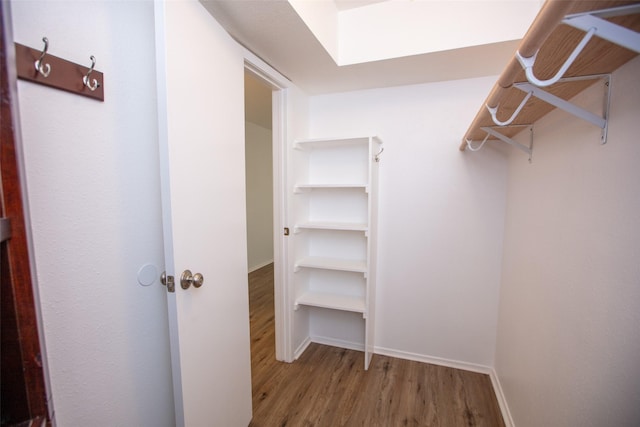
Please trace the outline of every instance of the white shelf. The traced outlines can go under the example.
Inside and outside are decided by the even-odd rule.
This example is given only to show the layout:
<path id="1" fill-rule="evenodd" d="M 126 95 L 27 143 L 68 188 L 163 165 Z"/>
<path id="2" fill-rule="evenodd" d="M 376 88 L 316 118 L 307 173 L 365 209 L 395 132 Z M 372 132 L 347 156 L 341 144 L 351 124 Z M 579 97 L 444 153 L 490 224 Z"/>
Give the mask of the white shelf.
<path id="1" fill-rule="evenodd" d="M 304 184 L 299 184 L 295 185 L 295 188 L 304 189 L 365 189 L 368 187 L 366 184 L 352 183 L 345 183 L 327 184 L 323 184 L 308 183 Z"/>
<path id="2" fill-rule="evenodd" d="M 298 184 L 294 186 L 294 193 L 300 193 L 306 190 L 321 189 L 350 189 L 363 190 L 368 193 L 368 185 L 364 184 Z"/>
<path id="3" fill-rule="evenodd" d="M 307 292 L 302 295 L 296 300 L 295 305 L 296 310 L 300 304 L 301 305 L 333 309 L 361 313 L 365 314 L 365 302 L 363 298 L 350 296 L 313 292 Z"/>
<path id="4" fill-rule="evenodd" d="M 295 195 L 291 198 L 292 244 L 291 254 L 293 262 L 293 309 L 298 310 L 300 306 L 318 307 L 324 310 L 305 309 L 293 317 L 304 331 L 315 321 L 337 340 L 358 341 L 361 332 L 365 351 L 365 370 L 369 365 L 374 350 L 375 292 L 376 280 L 373 266 L 376 262 L 377 231 L 377 190 L 380 140 L 375 136 L 295 140 L 291 159 L 293 167 L 288 184 Z M 362 319 L 347 313 L 362 313 Z M 339 310 L 332 313 L 327 310 Z"/>
<path id="5" fill-rule="evenodd" d="M 326 230 L 349 231 L 361 231 L 366 232 L 368 231 L 368 227 L 366 223 L 355 223 L 333 222 L 306 222 L 295 225 L 295 232 L 297 232 L 301 229 L 313 229 Z"/>
<path id="6" fill-rule="evenodd" d="M 356 137 L 354 138 L 330 138 L 299 140 L 295 142 L 294 147 L 299 149 L 312 148 L 318 148 L 333 147 L 351 145 L 365 145 L 369 143 L 369 137 Z"/>
<path id="7" fill-rule="evenodd" d="M 305 257 L 297 261 L 295 266 L 296 270 L 299 268 L 311 268 L 331 270 L 365 273 L 367 272 L 367 265 L 366 261 L 359 261 L 330 258 L 320 257 Z"/>

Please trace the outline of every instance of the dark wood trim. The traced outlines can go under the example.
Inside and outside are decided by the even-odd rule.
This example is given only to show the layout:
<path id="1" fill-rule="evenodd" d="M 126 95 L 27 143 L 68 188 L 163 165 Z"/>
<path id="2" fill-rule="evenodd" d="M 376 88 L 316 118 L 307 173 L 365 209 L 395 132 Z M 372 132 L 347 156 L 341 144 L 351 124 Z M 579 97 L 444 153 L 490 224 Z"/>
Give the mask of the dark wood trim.
<path id="1" fill-rule="evenodd" d="M 46 390 L 44 381 L 34 295 L 33 291 L 19 172 L 16 151 L 16 133 L 14 127 L 11 85 L 15 85 L 15 76 L 8 72 L 8 47 L 11 42 L 6 36 L 4 25 L 0 33 L 0 78 L 1 86 L 0 119 L 2 123 L 0 137 L 0 162 L 2 215 L 11 221 L 11 238 L 2 244 L 2 269 L 1 276 L 3 317 L 2 326 L 2 410 L 3 424 L 23 421 L 34 418 L 47 416 Z M 23 396 L 23 402 L 16 416 L 23 419 L 4 420 L 9 415 L 5 410 L 5 399 Z M 15 374 L 14 369 L 21 369 L 22 375 L 10 375 L 17 378 L 13 383 L 5 383 L 9 378 L 5 378 L 5 365 Z M 5 23 L 6 3 L 0 1 L 0 22 Z M 5 308 L 12 311 L 7 318 L 12 320 L 5 322 Z"/>

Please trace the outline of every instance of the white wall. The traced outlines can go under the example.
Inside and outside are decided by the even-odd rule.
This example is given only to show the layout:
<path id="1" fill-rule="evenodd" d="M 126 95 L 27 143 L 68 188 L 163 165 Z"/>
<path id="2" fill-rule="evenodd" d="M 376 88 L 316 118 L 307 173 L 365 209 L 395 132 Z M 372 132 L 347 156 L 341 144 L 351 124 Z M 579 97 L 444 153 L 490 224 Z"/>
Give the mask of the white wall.
<path id="1" fill-rule="evenodd" d="M 475 79 L 353 92 L 311 97 L 311 137 L 364 135 L 377 134 L 383 141 L 385 150 L 381 158 L 379 179 L 380 187 L 378 273 L 376 312 L 376 351 L 422 360 L 437 358 L 487 366 L 493 366 L 495 344 L 505 207 L 506 179 L 506 161 L 500 152 L 490 149 L 475 153 L 461 153 L 457 148 L 468 125 L 496 78 Z"/>
<path id="2" fill-rule="evenodd" d="M 608 144 L 600 145 L 600 130 L 559 110 L 536 123 L 533 162 L 530 166 L 521 153 L 514 152 L 509 161 L 509 177 L 496 368 L 513 420 L 518 427 L 537 426 L 637 426 L 640 419 L 640 335 L 637 330 L 640 322 L 640 145 L 637 138 L 640 133 L 640 59 L 636 59 L 613 74 Z M 598 112 L 602 104 L 602 86 L 597 86 L 578 96 L 576 101 Z"/>
<path id="3" fill-rule="evenodd" d="M 156 281 L 145 288 L 138 283 L 137 272 L 142 265 L 149 263 L 162 272 L 163 260 L 159 189 L 155 76 L 153 2 L 87 2 L 17 1 L 12 3 L 15 41 L 37 48 L 42 46 L 41 38 L 46 35 L 50 42 L 49 53 L 89 66 L 89 55 L 97 57 L 96 68 L 105 73 L 105 103 L 21 81 L 18 88 L 22 129 L 40 297 L 56 418 L 59 426 L 91 425 L 102 426 L 168 426 L 174 423 L 172 389 L 168 342 L 165 289 Z"/>
<path id="4" fill-rule="evenodd" d="M 245 145 L 246 185 L 248 257 L 248 268 L 250 272 L 273 262 L 273 170 L 272 147 L 272 134 L 271 130 L 247 121 L 245 125 Z"/>

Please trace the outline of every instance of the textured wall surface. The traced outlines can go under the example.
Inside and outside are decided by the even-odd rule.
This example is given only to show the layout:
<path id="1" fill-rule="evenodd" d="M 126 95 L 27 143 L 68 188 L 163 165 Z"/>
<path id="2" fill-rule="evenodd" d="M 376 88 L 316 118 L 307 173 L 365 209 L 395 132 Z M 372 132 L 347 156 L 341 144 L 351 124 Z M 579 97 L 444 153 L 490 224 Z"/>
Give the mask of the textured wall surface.
<path id="1" fill-rule="evenodd" d="M 81 64 L 90 64 L 89 55 L 96 55 L 96 69 L 105 73 L 105 103 L 20 81 L 18 90 L 39 289 L 57 425 L 140 426 L 168 426 L 174 423 L 165 291 L 157 279 L 163 268 L 163 258 L 158 165 L 153 8 L 153 2 L 49 2 L 30 1 L 11 3 L 15 41 L 40 49 L 42 36 L 48 36 L 50 53 Z M 137 280 L 138 270 L 148 263 L 157 269 L 156 280 L 148 286 L 141 286 Z"/>
<path id="2" fill-rule="evenodd" d="M 509 161 L 509 180 L 496 366 L 496 370 L 516 426 L 637 426 L 640 419 L 640 333 L 640 214 L 640 145 L 637 140 L 640 129 L 640 60 L 636 59 L 613 74 L 608 143 L 600 145 L 600 129 L 558 110 L 536 124 L 533 164 L 528 164 L 524 155 L 514 152 Z M 602 88 L 600 84 L 578 96 L 575 102 L 597 113 L 602 109 Z"/>

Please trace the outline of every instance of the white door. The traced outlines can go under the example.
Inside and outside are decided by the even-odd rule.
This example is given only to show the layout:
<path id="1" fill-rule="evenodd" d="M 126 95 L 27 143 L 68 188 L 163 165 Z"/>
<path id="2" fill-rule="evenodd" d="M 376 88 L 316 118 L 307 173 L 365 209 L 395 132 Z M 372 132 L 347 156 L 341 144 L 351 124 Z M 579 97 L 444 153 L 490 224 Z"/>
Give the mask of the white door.
<path id="1" fill-rule="evenodd" d="M 163 204 L 166 270 L 175 280 L 175 293 L 168 293 L 169 323 L 177 425 L 192 427 L 224 427 L 247 426 L 251 418 L 251 387 L 247 268 L 244 159 L 244 61 L 241 49 L 197 1 L 156 2 L 156 49 L 157 53 L 160 159 L 163 184 Z M 204 276 L 202 287 L 182 289 L 179 276 L 187 269 Z"/>

